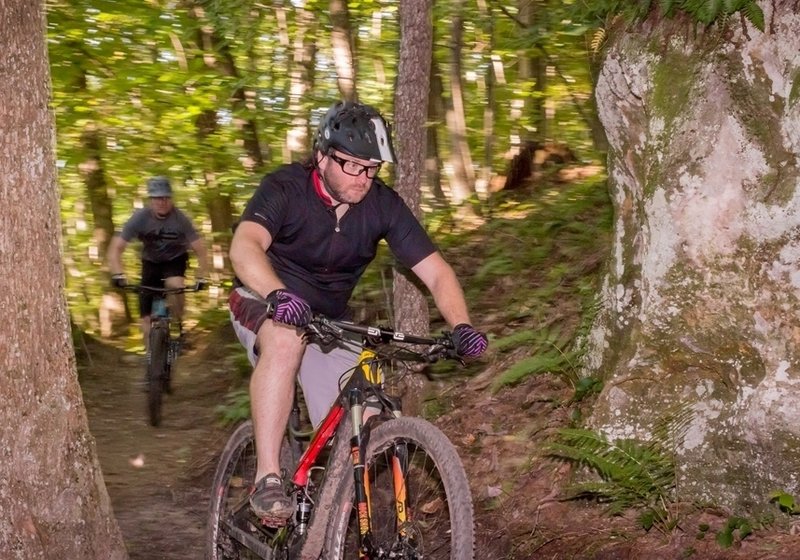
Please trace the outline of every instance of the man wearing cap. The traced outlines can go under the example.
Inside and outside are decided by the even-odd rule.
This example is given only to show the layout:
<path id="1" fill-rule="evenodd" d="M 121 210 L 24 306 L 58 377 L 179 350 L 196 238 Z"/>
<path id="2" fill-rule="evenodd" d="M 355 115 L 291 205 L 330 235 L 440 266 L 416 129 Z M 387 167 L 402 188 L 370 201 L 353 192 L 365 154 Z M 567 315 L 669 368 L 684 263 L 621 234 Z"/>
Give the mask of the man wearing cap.
<path id="1" fill-rule="evenodd" d="M 108 262 L 113 286 L 121 288 L 127 285 L 122 262 L 122 255 L 129 242 L 135 238 L 142 242 L 142 261 L 140 285 L 161 288 L 184 288 L 189 247 L 195 252 L 198 262 L 195 289 L 205 288 L 208 269 L 206 246 L 190 219 L 181 211 L 173 206 L 171 182 L 165 177 L 152 177 L 147 184 L 149 205 L 134 212 L 123 227 L 121 232 L 112 239 L 108 252 Z M 139 297 L 142 330 L 146 346 L 149 339 L 150 320 L 153 298 L 152 294 L 141 293 Z M 180 324 L 184 308 L 184 294 L 170 296 L 170 311 Z"/>

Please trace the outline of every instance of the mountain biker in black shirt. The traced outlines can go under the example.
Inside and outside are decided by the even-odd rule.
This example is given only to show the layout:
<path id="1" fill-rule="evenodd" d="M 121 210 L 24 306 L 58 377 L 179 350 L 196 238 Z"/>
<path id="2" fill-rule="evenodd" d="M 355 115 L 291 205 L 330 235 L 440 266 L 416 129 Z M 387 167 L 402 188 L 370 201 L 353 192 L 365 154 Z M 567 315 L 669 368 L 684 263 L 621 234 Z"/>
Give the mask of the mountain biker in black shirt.
<path id="1" fill-rule="evenodd" d="M 396 258 L 426 285 L 442 315 L 452 329 L 457 350 L 463 357 L 477 357 L 486 350 L 487 337 L 472 327 L 463 293 L 454 273 L 399 195 L 376 176 L 383 162 L 395 163 L 388 124 L 374 108 L 358 103 L 338 102 L 326 113 L 319 125 L 310 162 L 287 165 L 266 176 L 248 204 L 232 240 L 230 255 L 238 284 L 229 298 L 233 325 L 255 368 L 249 383 L 258 462 L 255 490 L 250 499 L 251 507 L 266 523 L 284 524 L 294 507 L 285 493 L 279 473 L 280 448 L 298 374 L 313 425 L 320 423 L 339 392 L 338 377 L 329 373 L 345 371 L 355 365 L 358 353 L 345 347 L 323 348 L 315 344 L 306 344 L 301 336 L 313 313 L 322 313 L 335 319 L 348 317 L 347 303 L 363 271 L 375 257 L 378 242 L 385 239 Z"/>

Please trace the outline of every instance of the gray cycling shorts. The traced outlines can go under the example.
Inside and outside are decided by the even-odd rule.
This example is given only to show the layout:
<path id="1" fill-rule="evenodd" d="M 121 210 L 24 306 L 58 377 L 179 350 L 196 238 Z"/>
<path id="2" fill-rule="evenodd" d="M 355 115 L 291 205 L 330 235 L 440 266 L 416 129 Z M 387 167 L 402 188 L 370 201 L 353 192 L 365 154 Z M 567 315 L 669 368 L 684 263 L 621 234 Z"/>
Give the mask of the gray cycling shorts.
<path id="1" fill-rule="evenodd" d="M 316 428 L 325 417 L 344 384 L 349 378 L 357 362 L 361 348 L 355 343 L 338 342 L 334 345 L 324 348 L 316 343 L 308 344 L 299 368 L 298 375 L 311 422 Z M 265 319 L 259 315 L 266 312 L 264 301 L 243 288 L 236 288 L 231 295 L 231 319 L 235 333 L 246 350 L 251 364 L 255 366 L 257 359 L 257 351 L 255 347 L 257 331 Z"/>

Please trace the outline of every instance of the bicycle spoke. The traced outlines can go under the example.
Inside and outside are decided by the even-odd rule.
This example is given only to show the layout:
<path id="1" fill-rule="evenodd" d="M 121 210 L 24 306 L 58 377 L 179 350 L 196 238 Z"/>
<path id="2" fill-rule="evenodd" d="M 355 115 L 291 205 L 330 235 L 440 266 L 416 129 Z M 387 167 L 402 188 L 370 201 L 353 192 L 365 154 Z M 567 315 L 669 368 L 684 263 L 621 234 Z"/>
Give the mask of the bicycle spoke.
<path id="1" fill-rule="evenodd" d="M 367 459 L 367 471 L 370 483 L 371 537 L 368 544 L 372 549 L 366 551 L 372 559 L 435 560 L 459 560 L 472 557 L 473 542 L 472 507 L 466 480 L 457 471 L 463 474 L 456 454 L 442 434 L 433 434 L 434 426 L 424 426 L 422 421 L 403 419 L 403 422 L 391 421 L 386 425 L 397 424 L 397 428 L 381 431 L 381 427 L 374 433 Z M 357 558 L 359 542 L 357 517 L 353 508 L 339 521 L 335 520 L 329 546 L 334 552 L 334 558 Z M 352 481 L 342 495 L 342 500 L 352 500 Z M 405 476 L 398 468 L 405 464 Z M 448 445 L 452 453 L 442 451 Z M 404 496 L 405 506 L 401 507 Z"/>
<path id="2" fill-rule="evenodd" d="M 224 454 L 226 460 L 215 477 L 213 489 L 210 533 L 211 537 L 209 558 L 213 560 L 253 560 L 270 557 L 270 550 L 260 539 L 261 534 L 257 519 L 249 519 L 250 515 L 248 500 L 249 491 L 253 484 L 256 471 L 256 454 L 251 431 L 245 429 L 240 431 L 231 438 L 231 445 Z"/>
<path id="3" fill-rule="evenodd" d="M 230 438 L 221 457 L 214 478 L 209 515 L 207 550 L 207 560 L 285 560 L 289 532 L 287 527 L 277 529 L 266 527 L 250 509 L 249 496 L 257 470 L 257 462 L 251 422 L 247 422 L 239 427 Z M 282 460 L 292 461 L 287 442 L 283 443 Z"/>

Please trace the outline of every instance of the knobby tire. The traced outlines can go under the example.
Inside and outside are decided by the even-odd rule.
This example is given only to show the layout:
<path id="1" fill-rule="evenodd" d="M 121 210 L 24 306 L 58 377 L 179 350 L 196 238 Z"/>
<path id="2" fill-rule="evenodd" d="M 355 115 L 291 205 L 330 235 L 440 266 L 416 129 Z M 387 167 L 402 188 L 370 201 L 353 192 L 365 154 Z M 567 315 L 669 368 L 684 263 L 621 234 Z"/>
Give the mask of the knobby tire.
<path id="1" fill-rule="evenodd" d="M 273 544 L 281 541 L 277 531 L 264 528 L 249 508 L 249 495 L 257 473 L 257 461 L 252 421 L 246 421 L 239 426 L 229 438 L 218 462 L 213 481 L 209 508 L 206 547 L 206 560 L 280 560 L 284 555 Z M 284 439 L 281 452 L 281 468 L 290 473 L 297 458 L 293 456 L 288 441 Z M 231 536 L 234 532 L 248 541 L 257 552 L 252 551 Z"/>
<path id="2" fill-rule="evenodd" d="M 166 329 L 162 327 L 155 327 L 151 330 L 149 343 L 150 349 L 150 359 L 147 372 L 148 386 L 148 412 L 150 424 L 156 428 L 160 425 L 162 417 L 162 402 L 166 369 L 168 365 L 169 335 Z"/>
<path id="3" fill-rule="evenodd" d="M 469 486 L 462 464 L 454 446 L 440 430 L 425 420 L 413 417 L 403 417 L 380 424 L 370 432 L 365 459 L 370 483 L 373 543 L 384 551 L 378 558 L 394 558 L 406 560 L 474 560 L 474 535 L 473 508 Z M 354 485 L 351 475 L 341 481 L 337 490 L 334 510 L 328 525 L 323 557 L 327 560 L 354 560 L 358 558 L 357 543 L 358 524 L 354 506 Z M 407 503 L 410 519 L 401 530 L 397 528 L 391 464 L 391 457 L 396 444 L 408 451 L 409 470 L 406 480 Z"/>

